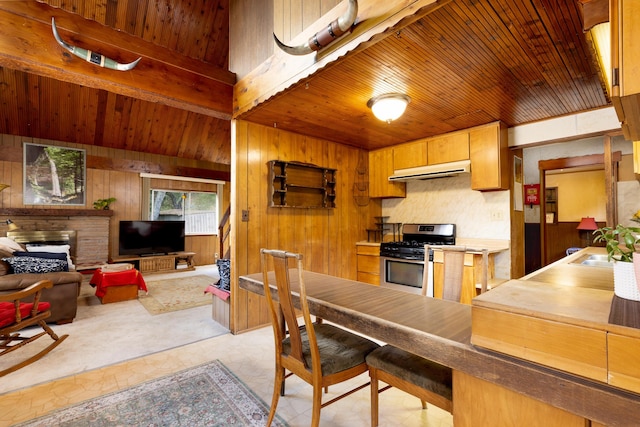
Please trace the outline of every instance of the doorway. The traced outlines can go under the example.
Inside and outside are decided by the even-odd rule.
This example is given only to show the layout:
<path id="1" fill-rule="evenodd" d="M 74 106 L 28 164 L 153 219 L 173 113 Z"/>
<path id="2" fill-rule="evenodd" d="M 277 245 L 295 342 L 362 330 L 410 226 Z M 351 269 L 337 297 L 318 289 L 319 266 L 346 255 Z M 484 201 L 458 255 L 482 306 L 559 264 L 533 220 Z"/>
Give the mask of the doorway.
<path id="1" fill-rule="evenodd" d="M 562 181 L 553 176 L 560 171 L 573 173 L 588 172 L 592 175 L 598 173 L 589 171 L 604 170 L 604 178 L 605 216 L 604 221 L 600 220 L 598 226 L 616 223 L 616 202 L 617 198 L 616 187 L 618 164 L 622 157 L 620 152 L 611 153 L 609 138 L 605 137 L 605 153 L 583 156 L 539 161 L 539 167 L 541 190 L 541 195 L 556 195 L 555 200 L 552 196 L 548 203 L 541 203 L 540 216 L 540 232 L 541 266 L 547 265 L 561 258 L 566 255 L 566 250 L 571 247 L 582 247 L 587 246 L 576 229 L 581 218 L 572 218 L 568 221 L 561 221 L 560 211 L 562 200 L 559 194 L 552 190 Z M 576 199 L 595 197 L 586 185 Z M 583 208 L 585 214 L 580 216 L 589 216 L 589 209 Z M 577 209 L 581 209 L 578 205 Z"/>

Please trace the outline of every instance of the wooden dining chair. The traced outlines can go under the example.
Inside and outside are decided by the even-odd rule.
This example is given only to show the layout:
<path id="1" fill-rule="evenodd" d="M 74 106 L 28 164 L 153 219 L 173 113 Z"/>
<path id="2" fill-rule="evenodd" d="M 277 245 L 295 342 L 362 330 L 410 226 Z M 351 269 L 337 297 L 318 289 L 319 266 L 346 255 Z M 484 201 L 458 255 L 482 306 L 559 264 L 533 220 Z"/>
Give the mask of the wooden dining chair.
<path id="1" fill-rule="evenodd" d="M 19 361 L 0 371 L 0 377 L 15 371 L 38 360 L 55 348 L 66 339 L 68 335 L 58 337 L 44 321 L 50 316 L 50 302 L 39 302 L 43 288 L 52 288 L 53 284 L 50 280 L 43 280 L 19 291 L 0 295 L 0 357 L 16 350 L 30 343 L 47 334 L 52 338 L 53 342 L 38 352 L 25 359 Z M 21 335 L 23 329 L 36 325 L 44 331 L 26 336 Z M 31 302 L 25 302 L 27 298 Z"/>
<path id="2" fill-rule="evenodd" d="M 452 369 L 445 366 L 390 345 L 385 345 L 369 353 L 366 359 L 371 379 L 371 423 L 373 427 L 378 426 L 379 411 L 378 398 L 379 393 L 393 387 L 400 389 L 419 398 L 424 410 L 427 402 L 451 413 L 453 409 L 452 394 Z M 466 248 L 462 246 L 440 246 L 443 253 L 443 299 L 459 302 L 461 297 L 463 280 L 464 260 Z M 423 276 L 422 295 L 426 296 L 427 284 L 429 280 L 429 272 L 425 265 Z M 427 259 L 432 249 L 429 245 L 425 245 L 425 259 Z M 382 381 L 388 385 L 380 390 L 378 381 Z"/>
<path id="3" fill-rule="evenodd" d="M 319 426 L 321 408 L 367 386 L 368 382 L 353 389 L 327 402 L 322 403 L 322 391 L 330 386 L 352 378 L 368 371 L 365 359 L 367 354 L 379 347 L 376 343 L 339 327 L 325 323 L 313 323 L 309 309 L 304 281 L 302 255 L 278 250 L 261 249 L 261 258 L 264 288 L 274 335 L 276 368 L 272 401 L 268 420 L 266 426 L 270 426 L 275 414 L 280 394 L 284 394 L 284 382 L 286 377 L 296 375 L 313 387 L 312 426 Z M 269 269 L 272 264 L 274 268 L 276 292 L 272 295 Z M 297 266 L 296 274 L 298 286 L 292 286 L 289 270 Z M 299 322 L 297 308 L 301 311 L 303 321 Z M 285 377 L 285 371 L 290 371 Z"/>
<path id="4" fill-rule="evenodd" d="M 481 294 L 495 288 L 508 281 L 508 279 L 498 278 L 493 276 L 493 267 L 489 261 L 489 252 L 486 248 L 480 250 L 482 256 L 481 271 L 479 279 L 476 283 L 476 289 L 477 293 Z"/>

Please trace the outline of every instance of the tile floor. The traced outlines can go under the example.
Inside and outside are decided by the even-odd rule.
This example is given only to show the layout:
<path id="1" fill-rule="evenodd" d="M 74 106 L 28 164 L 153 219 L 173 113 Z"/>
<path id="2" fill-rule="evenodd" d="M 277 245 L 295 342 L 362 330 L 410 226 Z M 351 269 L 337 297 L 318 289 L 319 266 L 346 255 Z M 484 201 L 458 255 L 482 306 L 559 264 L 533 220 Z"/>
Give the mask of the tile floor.
<path id="1" fill-rule="evenodd" d="M 132 386 L 136 384 L 207 362 L 213 359 L 219 359 L 269 405 L 271 400 L 274 369 L 272 332 L 270 326 L 238 335 L 228 334 L 139 358 L 5 394 L 0 396 L 0 426 L 9 426 L 88 399 Z M 419 400 L 396 389 L 391 389 L 380 395 L 380 426 L 419 426 L 444 427 L 453 425 L 452 416 L 431 404 L 427 410 L 421 410 Z M 321 426 L 370 426 L 370 406 L 369 389 L 365 388 L 344 399 L 324 408 L 321 413 Z M 291 427 L 309 426 L 311 417 L 311 387 L 299 379 L 292 377 L 287 380 L 287 396 L 279 398 L 278 413 Z M 346 383 L 331 387 L 324 400 L 328 400 L 347 388 L 368 381 L 367 373 Z M 37 369 L 37 362 L 26 369 Z"/>

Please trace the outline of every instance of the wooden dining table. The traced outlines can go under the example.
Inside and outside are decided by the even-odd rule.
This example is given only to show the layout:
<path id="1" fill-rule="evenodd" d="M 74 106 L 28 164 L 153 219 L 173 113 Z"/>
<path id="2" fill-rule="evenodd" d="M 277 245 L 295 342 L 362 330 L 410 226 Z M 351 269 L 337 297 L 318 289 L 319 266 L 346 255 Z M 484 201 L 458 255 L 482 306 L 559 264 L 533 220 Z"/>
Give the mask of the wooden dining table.
<path id="1" fill-rule="evenodd" d="M 465 389 L 472 384 L 489 384 L 507 396 L 522 396 L 536 404 L 547 404 L 552 409 L 544 423 L 547 427 L 557 425 L 582 425 L 583 418 L 607 425 L 640 425 L 640 396 L 598 382 L 499 353 L 476 347 L 471 344 L 472 315 L 471 306 L 390 289 L 319 273 L 303 271 L 309 307 L 312 314 L 341 326 L 403 349 L 452 368 L 454 375 L 454 422 L 455 426 L 482 425 L 481 417 L 495 408 L 494 396 L 469 396 Z M 239 288 L 264 296 L 263 278 L 261 273 L 239 276 Z M 539 408 L 528 415 L 522 411 L 517 413 L 524 425 L 539 425 L 542 421 Z M 290 276 L 295 301 L 299 287 L 297 274 L 293 269 Z M 508 402 L 505 407 L 512 407 L 519 412 L 516 402 Z M 275 283 L 275 275 L 271 271 L 269 278 L 270 283 Z M 276 288 L 272 285 L 272 296 L 277 299 Z M 526 416 L 531 416 L 531 424 L 527 424 Z M 568 422 L 572 417 L 577 418 L 575 423 Z M 565 418 L 554 413 L 558 410 Z M 482 407 L 491 404 L 491 409 Z"/>

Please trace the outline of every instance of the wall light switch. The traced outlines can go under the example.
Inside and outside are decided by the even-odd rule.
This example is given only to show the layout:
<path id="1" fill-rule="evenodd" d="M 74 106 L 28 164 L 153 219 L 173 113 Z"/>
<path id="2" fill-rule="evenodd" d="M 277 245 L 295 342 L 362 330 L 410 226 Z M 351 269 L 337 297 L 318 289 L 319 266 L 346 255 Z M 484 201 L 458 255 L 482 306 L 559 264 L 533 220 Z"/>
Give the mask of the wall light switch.
<path id="1" fill-rule="evenodd" d="M 242 210 L 242 212 L 241 216 L 242 222 L 248 222 L 249 220 L 249 211 L 247 210 Z"/>

